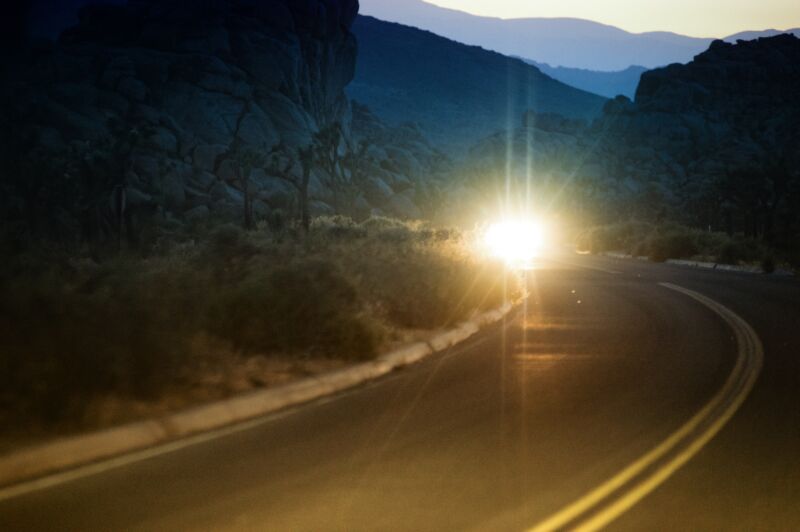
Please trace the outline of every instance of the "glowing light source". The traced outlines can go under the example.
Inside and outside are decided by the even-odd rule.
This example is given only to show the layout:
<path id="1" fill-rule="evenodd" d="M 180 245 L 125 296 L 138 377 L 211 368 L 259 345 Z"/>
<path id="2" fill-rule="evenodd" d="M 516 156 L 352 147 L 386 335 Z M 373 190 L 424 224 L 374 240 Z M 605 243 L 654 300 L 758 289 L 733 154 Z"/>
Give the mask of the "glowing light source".
<path id="1" fill-rule="evenodd" d="M 511 266 L 522 267 L 529 265 L 533 259 L 537 257 L 541 251 L 544 244 L 545 230 L 541 223 L 533 221 L 503 221 L 491 225 L 487 230 L 484 236 L 484 243 L 490 255 L 503 260 Z"/>

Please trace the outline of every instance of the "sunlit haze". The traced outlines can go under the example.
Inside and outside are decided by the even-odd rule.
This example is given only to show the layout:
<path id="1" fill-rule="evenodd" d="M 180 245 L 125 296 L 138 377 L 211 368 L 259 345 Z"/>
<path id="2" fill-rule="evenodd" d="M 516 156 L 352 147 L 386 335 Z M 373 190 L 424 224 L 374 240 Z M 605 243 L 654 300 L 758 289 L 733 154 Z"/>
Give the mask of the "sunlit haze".
<path id="1" fill-rule="evenodd" d="M 544 17 L 570 17 L 586 19 L 616 26 L 631 32 L 668 31 L 686 35 L 702 37 L 724 37 L 744 30 L 785 29 L 800 26 L 800 4 L 795 0 L 764 0 L 757 2 L 746 0 L 735 0 L 700 2 L 693 0 L 611 0 L 600 2 L 593 0 L 562 0 L 558 2 L 532 2 L 524 0 L 497 0 L 490 2 L 479 0 L 432 0 L 429 3 L 478 15 L 505 18 Z"/>

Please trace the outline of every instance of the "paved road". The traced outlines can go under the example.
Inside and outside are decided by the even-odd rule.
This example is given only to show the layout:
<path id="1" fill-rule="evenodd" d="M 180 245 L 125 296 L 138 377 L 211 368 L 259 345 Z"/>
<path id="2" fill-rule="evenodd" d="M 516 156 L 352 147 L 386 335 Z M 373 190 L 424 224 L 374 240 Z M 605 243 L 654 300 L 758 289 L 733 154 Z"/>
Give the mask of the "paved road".
<path id="1" fill-rule="evenodd" d="M 752 325 L 764 344 L 765 365 L 749 398 L 723 429 L 691 461 L 609 526 L 621 530 L 800 530 L 800 284 L 794 279 L 723 273 L 597 257 L 571 256 L 544 263 L 528 276 L 531 294 L 527 307 L 457 348 L 348 393 L 291 411 L 247 430 L 30 494 L 0 502 L 0 530 L 524 530 L 541 522 L 603 483 L 668 438 L 718 393 L 737 363 L 737 340 L 722 318 L 694 299 L 658 284 L 665 281 L 705 294 L 734 311 Z"/>

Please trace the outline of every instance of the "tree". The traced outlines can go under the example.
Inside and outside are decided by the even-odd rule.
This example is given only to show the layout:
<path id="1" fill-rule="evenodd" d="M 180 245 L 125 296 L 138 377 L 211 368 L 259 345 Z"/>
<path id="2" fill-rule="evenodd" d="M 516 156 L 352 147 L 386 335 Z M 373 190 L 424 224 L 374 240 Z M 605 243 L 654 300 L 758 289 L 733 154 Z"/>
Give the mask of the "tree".
<path id="1" fill-rule="evenodd" d="M 119 249 L 127 236 L 128 242 L 136 244 L 136 235 L 132 225 L 134 210 L 126 199 L 127 179 L 131 171 L 133 154 L 151 130 L 132 127 L 123 121 L 111 119 L 107 122 L 107 134 L 56 150 L 40 145 L 35 128 L 19 133 L 19 125 L 29 119 L 18 112 L 5 111 L 0 119 L 0 156 L 8 177 L 3 184 L 4 192 L 3 197 L 11 209 L 3 209 L 20 232 L 32 238 L 42 238 L 62 242 L 79 238 L 93 244 L 103 244 L 113 239 Z"/>
<path id="2" fill-rule="evenodd" d="M 309 234 L 310 226 L 309 192 L 310 178 L 314 163 L 314 144 L 310 145 L 305 148 L 300 148 L 294 151 L 281 142 L 272 149 L 270 165 L 267 169 L 268 173 L 278 177 L 293 186 L 297 192 L 302 228 L 305 235 Z M 300 162 L 300 174 L 297 173 L 296 162 Z"/>
<path id="3" fill-rule="evenodd" d="M 360 196 L 360 186 L 368 179 L 372 164 L 367 152 L 372 143 L 369 139 L 361 140 L 355 147 L 344 137 L 340 123 L 334 123 L 314 134 L 313 143 L 313 163 L 323 171 L 323 183 L 332 191 L 335 210 L 339 212 L 354 208 L 354 201 Z"/>
<path id="4" fill-rule="evenodd" d="M 236 178 L 243 195 L 243 225 L 246 230 L 252 230 L 254 226 L 253 205 L 252 193 L 250 183 L 250 175 L 253 169 L 265 167 L 266 161 L 266 157 L 263 152 L 254 148 L 242 145 L 238 140 L 231 149 L 231 157 L 235 164 Z"/>
<path id="5" fill-rule="evenodd" d="M 333 193 L 334 207 L 337 211 L 342 211 L 344 197 L 349 196 L 352 191 L 352 174 L 346 167 L 344 163 L 344 157 L 347 153 L 342 129 L 340 123 L 336 122 L 316 132 L 313 139 L 313 162 L 323 170 L 323 182 Z"/>
<path id="6" fill-rule="evenodd" d="M 310 226 L 309 196 L 308 192 L 310 180 L 310 176 L 313 165 L 313 145 L 308 147 L 298 149 L 299 160 L 301 164 L 302 172 L 299 185 L 296 184 L 298 191 L 301 214 L 301 223 L 305 234 L 309 234 Z"/>
<path id="7" fill-rule="evenodd" d="M 345 171 L 349 173 L 349 183 L 357 186 L 363 184 L 369 175 L 370 165 L 370 161 L 367 155 L 368 150 L 371 144 L 368 140 L 361 140 L 355 150 L 347 149 L 341 158 L 340 164 Z"/>

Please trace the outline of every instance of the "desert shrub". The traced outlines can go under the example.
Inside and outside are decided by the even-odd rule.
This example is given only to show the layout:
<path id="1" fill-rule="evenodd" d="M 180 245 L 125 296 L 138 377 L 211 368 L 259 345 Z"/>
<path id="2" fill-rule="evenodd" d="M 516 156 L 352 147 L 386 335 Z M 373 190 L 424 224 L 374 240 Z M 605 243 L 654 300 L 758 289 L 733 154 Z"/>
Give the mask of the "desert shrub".
<path id="1" fill-rule="evenodd" d="M 758 263 L 771 254 L 765 245 L 757 240 L 740 236 L 732 237 L 724 233 L 699 230 L 675 223 L 667 223 L 657 226 L 648 223 L 633 221 L 628 221 L 593 228 L 583 232 L 577 240 L 578 249 L 590 251 L 595 253 L 607 251 L 624 251 L 636 256 L 646 256 L 659 263 L 669 259 L 691 258 L 696 257 L 728 264 L 749 263 Z"/>
<path id="2" fill-rule="evenodd" d="M 385 229 L 389 229 L 401 227 L 407 227 L 407 224 L 400 220 L 381 216 L 374 216 L 367 219 L 360 224 L 360 225 L 369 231 L 379 231 Z"/>
<path id="3" fill-rule="evenodd" d="M 738 264 L 744 262 L 756 262 L 760 261 L 765 252 L 762 245 L 757 240 L 740 237 L 734 237 L 725 242 L 720 248 L 717 254 L 717 258 L 718 262 L 726 264 Z"/>
<path id="4" fill-rule="evenodd" d="M 372 302 L 378 313 L 392 325 L 397 327 L 426 328 L 445 326 L 464 319 L 475 310 L 498 306 L 508 297 L 513 297 L 519 290 L 516 278 L 508 275 L 501 265 L 479 261 L 470 252 L 462 234 L 452 229 L 425 236 L 420 234 L 429 231 L 424 227 L 392 224 L 373 229 L 360 247 L 348 249 L 338 257 L 343 270 L 350 273 L 365 301 Z"/>
<path id="5" fill-rule="evenodd" d="M 185 361 L 185 342 L 194 324 L 190 294 L 192 289 L 168 273 L 151 272 L 146 274 L 131 265 L 121 265 L 97 273 L 79 284 L 65 284 L 63 274 L 52 272 L 3 280 L 0 315 L 2 372 L 3 410 L 52 422 L 75 415 L 88 398 L 110 392 L 140 398 L 152 397 Z"/>
<path id="6" fill-rule="evenodd" d="M 362 238 L 366 236 L 368 230 L 348 217 L 340 215 L 315 218 L 312 222 L 311 227 L 312 235 L 319 239 L 330 239 L 349 240 Z"/>
<path id="7" fill-rule="evenodd" d="M 635 243 L 631 252 L 634 257 L 644 257 L 648 256 L 649 252 L 649 243 L 647 239 L 643 239 Z"/>
<path id="8" fill-rule="evenodd" d="M 760 266 L 763 272 L 768 274 L 773 273 L 776 269 L 776 261 L 772 255 L 765 255 L 761 260 Z"/>
<path id="9" fill-rule="evenodd" d="M 636 249 L 653 230 L 653 226 L 645 222 L 633 220 L 592 228 L 579 235 L 578 244 L 579 249 L 596 253 L 601 253 L 611 251 L 619 251 L 633 254 Z"/>
<path id="10" fill-rule="evenodd" d="M 95 397 L 111 394 L 146 400 L 156 397 L 169 386 L 178 384 L 197 356 L 197 338 L 210 338 L 236 353 L 328 356 L 363 360 L 376 355 L 387 330 L 407 328 L 434 329 L 461 321 L 477 311 L 496 307 L 519 292 L 517 280 L 500 265 L 482 262 L 470 251 L 470 236 L 454 229 L 434 229 L 423 224 L 376 218 L 357 224 L 346 218 L 333 217 L 315 221 L 308 239 L 283 228 L 278 234 L 265 225 L 250 233 L 232 225 L 217 226 L 208 233 L 177 240 L 174 234 L 147 256 L 118 256 L 101 262 L 55 250 L 34 254 L 15 254 L 0 265 L 0 418 L 39 419 L 46 424 L 81 417 L 81 409 Z"/>
<path id="11" fill-rule="evenodd" d="M 694 230 L 695 241 L 698 249 L 698 254 L 708 259 L 715 260 L 723 246 L 731 240 L 730 236 L 721 232 L 713 232 L 697 230 Z"/>
<path id="12" fill-rule="evenodd" d="M 592 252 L 591 231 L 584 230 L 584 231 L 579 232 L 575 238 L 575 245 L 577 250 L 583 252 Z"/>
<path id="13" fill-rule="evenodd" d="M 230 341 L 242 350 L 254 352 L 313 352 L 359 359 L 369 358 L 375 354 L 379 339 L 367 320 L 361 314 L 362 305 L 352 284 L 330 265 L 318 260 L 304 260 L 274 269 L 256 269 L 235 286 L 218 289 L 209 317 L 209 329 L 217 335 Z"/>
<path id="14" fill-rule="evenodd" d="M 240 226 L 232 224 L 224 224 L 212 230 L 209 234 L 207 244 L 205 248 L 207 252 L 205 258 L 210 259 L 216 262 L 226 262 L 232 259 L 252 256 L 257 250 L 248 239 L 246 233 Z"/>
<path id="15" fill-rule="evenodd" d="M 648 239 L 646 247 L 648 252 L 647 255 L 650 259 L 656 262 L 662 262 L 671 258 L 679 259 L 692 257 L 698 253 L 698 249 L 693 235 L 691 231 L 683 229 L 673 228 L 664 232 L 659 232 L 653 235 Z"/>

